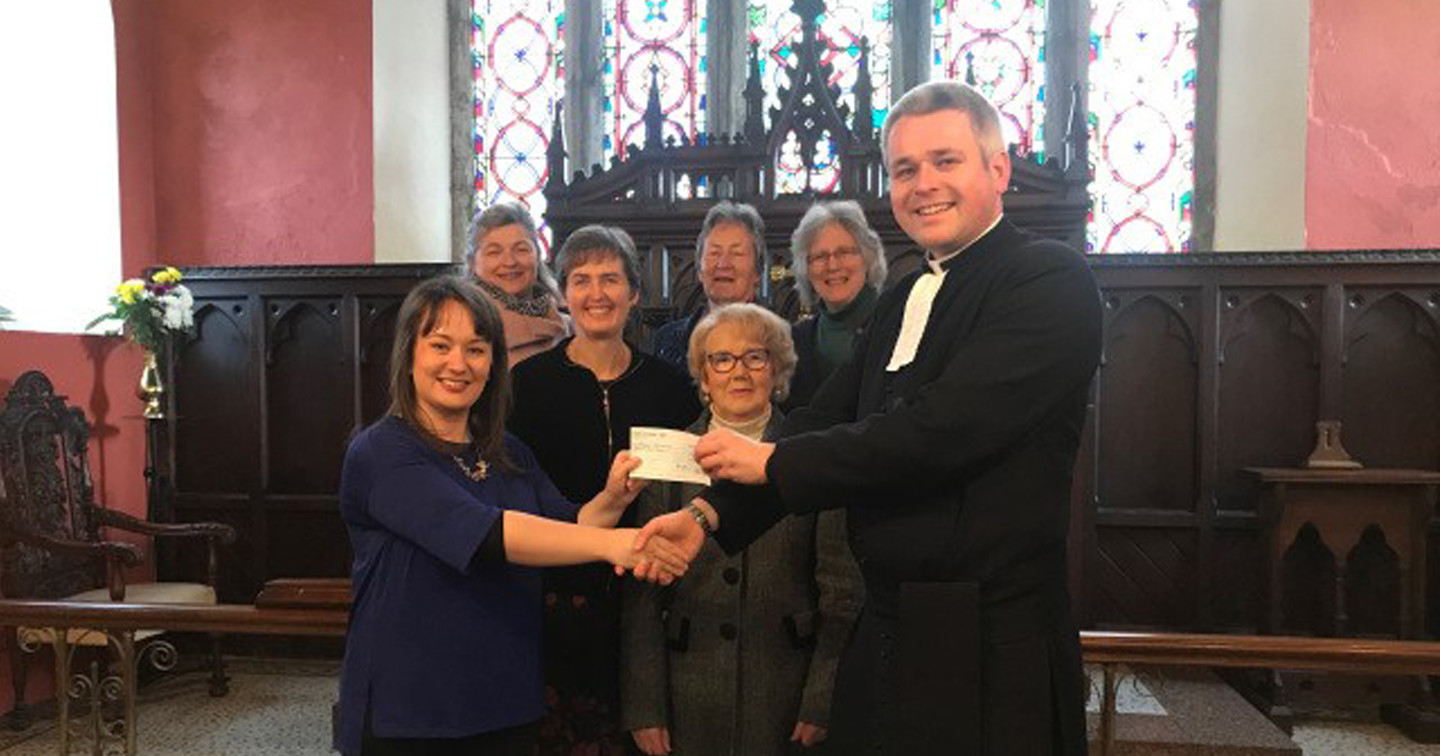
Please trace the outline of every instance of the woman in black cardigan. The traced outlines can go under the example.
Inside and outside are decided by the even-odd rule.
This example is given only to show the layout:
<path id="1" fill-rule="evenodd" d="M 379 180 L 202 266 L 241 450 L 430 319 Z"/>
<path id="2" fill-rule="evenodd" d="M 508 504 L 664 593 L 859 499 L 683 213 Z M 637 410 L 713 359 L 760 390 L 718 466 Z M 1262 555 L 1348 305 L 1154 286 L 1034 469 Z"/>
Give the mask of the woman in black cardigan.
<path id="1" fill-rule="evenodd" d="M 528 445 L 562 494 L 572 497 L 602 489 L 614 455 L 629 446 L 630 429 L 635 426 L 685 428 L 701 413 L 698 398 L 687 377 L 676 368 L 634 347 L 622 338 L 630 313 L 640 297 L 640 272 L 633 240 L 619 228 L 591 224 L 569 235 L 555 260 L 562 290 L 574 323 L 574 336 L 516 366 L 513 372 L 514 411 L 508 427 Z M 540 729 L 541 754 L 570 754 L 577 745 L 594 745 L 600 754 L 627 753 L 630 736 L 618 728 L 617 681 L 619 614 L 616 588 L 610 572 L 601 566 L 550 570 L 545 579 L 545 651 L 550 707 Z"/>

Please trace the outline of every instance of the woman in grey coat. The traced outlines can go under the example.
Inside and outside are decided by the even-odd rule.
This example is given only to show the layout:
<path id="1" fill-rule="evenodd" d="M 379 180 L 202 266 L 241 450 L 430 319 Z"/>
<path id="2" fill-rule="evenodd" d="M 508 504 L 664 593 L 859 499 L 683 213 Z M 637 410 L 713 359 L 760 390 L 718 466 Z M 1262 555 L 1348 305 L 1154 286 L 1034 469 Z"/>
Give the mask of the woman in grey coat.
<path id="1" fill-rule="evenodd" d="M 706 543 L 683 580 L 667 588 L 627 580 L 622 614 L 621 687 L 622 722 L 644 754 L 776 756 L 819 744 L 826 736 L 835 668 L 860 606 L 860 575 L 846 542 L 843 510 L 833 510 L 816 515 L 789 518 L 737 556 L 728 557 L 713 543 Z M 689 367 L 708 409 L 689 431 L 699 434 L 717 426 L 759 439 L 780 426 L 781 414 L 773 402 L 783 399 L 797 360 L 787 323 L 755 304 L 733 304 L 714 309 L 695 327 L 689 346 Z M 649 486 L 635 506 L 640 520 L 687 507 L 700 490 L 696 485 L 670 483 Z"/>

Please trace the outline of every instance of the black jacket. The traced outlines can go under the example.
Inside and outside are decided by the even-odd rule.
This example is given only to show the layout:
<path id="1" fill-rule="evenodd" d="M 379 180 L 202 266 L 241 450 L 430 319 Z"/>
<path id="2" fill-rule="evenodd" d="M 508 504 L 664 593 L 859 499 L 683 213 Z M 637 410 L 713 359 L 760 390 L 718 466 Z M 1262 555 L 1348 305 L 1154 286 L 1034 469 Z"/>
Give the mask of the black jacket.
<path id="1" fill-rule="evenodd" d="M 855 360 L 837 369 L 808 406 L 790 415 L 768 465 L 766 487 L 720 484 L 705 493 L 721 515 L 717 540 L 728 550 L 739 550 L 786 513 L 847 506 L 850 541 L 866 581 L 866 608 L 837 683 L 835 721 L 852 723 L 836 740 L 892 748 L 901 753 L 1024 754 L 1083 754 L 1086 744 L 1078 637 L 1069 614 L 1065 555 L 1072 470 L 1085 416 L 1089 385 L 1100 357 L 1100 297 L 1084 258 L 1062 244 L 1030 235 L 1004 222 L 949 262 L 913 363 L 895 373 L 886 372 L 910 290 L 924 270 L 907 277 L 880 299 L 871 326 L 857 344 Z"/>

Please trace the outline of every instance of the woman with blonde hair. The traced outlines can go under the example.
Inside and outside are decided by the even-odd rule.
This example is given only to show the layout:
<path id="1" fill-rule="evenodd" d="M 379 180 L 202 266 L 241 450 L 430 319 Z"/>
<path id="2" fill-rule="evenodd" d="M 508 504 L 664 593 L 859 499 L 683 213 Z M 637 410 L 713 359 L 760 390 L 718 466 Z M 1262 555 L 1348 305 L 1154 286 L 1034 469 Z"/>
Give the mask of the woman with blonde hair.
<path id="1" fill-rule="evenodd" d="M 704 543 L 684 581 L 667 588 L 626 582 L 621 652 L 622 719 L 645 754 L 781 756 L 796 746 L 811 747 L 826 739 L 834 674 L 859 606 L 860 578 L 846 541 L 843 510 L 787 518 L 743 553 L 728 557 L 712 540 Z M 755 304 L 729 304 L 714 309 L 699 321 L 690 338 L 687 360 L 707 410 L 689 431 L 699 434 L 721 426 L 758 440 L 779 428 L 782 416 L 775 402 L 784 397 L 797 362 L 788 323 Z M 648 487 L 636 508 L 641 521 L 669 512 L 692 509 L 699 485 L 670 483 Z"/>

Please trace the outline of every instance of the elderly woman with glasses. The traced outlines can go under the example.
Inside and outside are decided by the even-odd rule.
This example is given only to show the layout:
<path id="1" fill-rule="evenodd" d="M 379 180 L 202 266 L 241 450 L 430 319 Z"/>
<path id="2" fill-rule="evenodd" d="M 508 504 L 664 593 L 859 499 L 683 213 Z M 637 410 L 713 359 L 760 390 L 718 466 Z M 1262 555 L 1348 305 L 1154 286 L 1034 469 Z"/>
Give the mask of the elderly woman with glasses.
<path id="1" fill-rule="evenodd" d="M 804 305 L 815 310 L 816 316 L 796 323 L 793 333 L 798 361 L 789 396 L 783 407 L 788 410 L 807 405 L 820 384 L 852 354 L 855 339 L 869 322 L 887 274 L 886 257 L 879 237 L 870 227 L 858 202 L 846 201 L 816 203 L 805 213 L 792 236 L 792 269 L 797 291 Z"/>
<path id="2" fill-rule="evenodd" d="M 622 719 L 645 754 L 781 756 L 798 746 L 812 747 L 826 737 L 834 672 L 859 605 L 860 577 L 845 540 L 842 510 L 787 519 L 741 554 L 727 557 L 713 541 L 704 544 L 685 580 L 667 588 L 627 583 L 622 613 L 621 671 Z M 780 426 L 781 414 L 774 401 L 784 398 L 796 361 L 789 325 L 777 316 L 754 304 L 729 304 L 712 309 L 695 327 L 688 346 L 688 366 L 708 409 L 689 430 L 698 434 L 721 426 L 758 440 L 767 437 Z M 641 520 L 688 507 L 701 488 L 691 484 L 652 485 L 635 505 Z"/>

